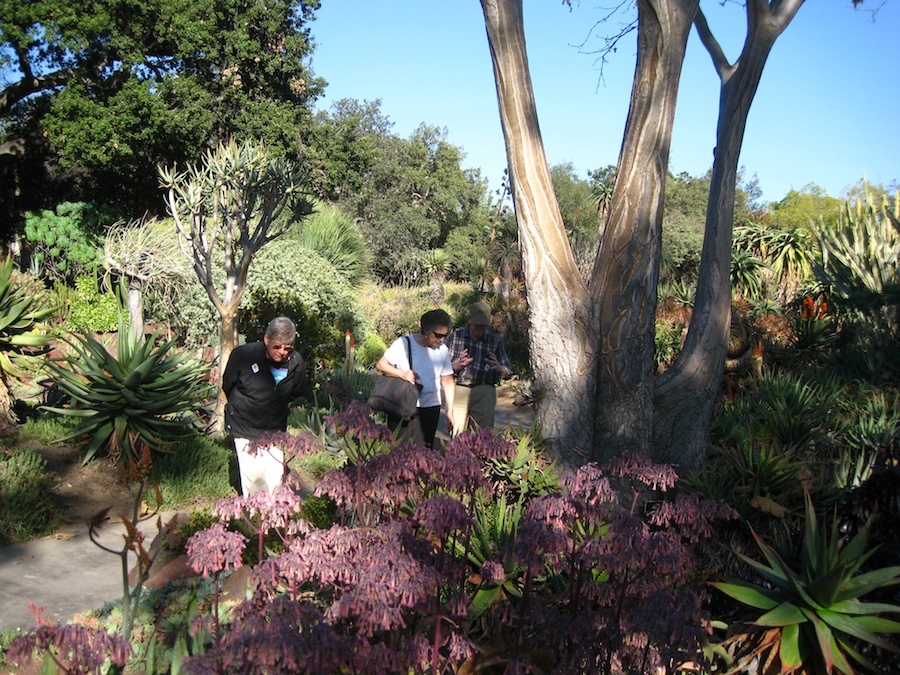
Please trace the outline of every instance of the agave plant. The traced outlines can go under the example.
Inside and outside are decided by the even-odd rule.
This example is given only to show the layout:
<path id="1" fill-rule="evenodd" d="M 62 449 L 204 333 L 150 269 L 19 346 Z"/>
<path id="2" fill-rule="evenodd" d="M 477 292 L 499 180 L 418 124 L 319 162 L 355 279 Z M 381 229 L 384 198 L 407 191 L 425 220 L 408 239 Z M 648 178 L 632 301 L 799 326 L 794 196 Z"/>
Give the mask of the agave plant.
<path id="1" fill-rule="evenodd" d="M 0 267 L 0 419 L 13 424 L 16 420 L 11 411 L 12 404 L 10 399 L 9 386 L 10 378 L 22 378 L 25 374 L 23 369 L 33 365 L 33 352 L 47 346 L 50 338 L 43 330 L 42 319 L 56 311 L 55 307 L 40 308 L 40 298 L 32 295 L 12 280 L 13 258 L 9 255 L 6 260 Z"/>
<path id="2" fill-rule="evenodd" d="M 900 605 L 864 602 L 859 599 L 868 593 L 900 583 L 900 567 L 888 567 L 859 574 L 862 566 L 876 549 L 868 548 L 868 527 L 864 527 L 850 542 L 843 543 L 834 520 L 829 533 L 818 526 L 811 500 L 807 494 L 805 528 L 799 571 L 795 570 L 754 532 L 756 542 L 765 559 L 762 563 L 740 553 L 734 553 L 763 578 L 766 583 L 759 585 L 738 579 L 712 583 L 716 588 L 747 606 L 764 612 L 752 621 L 756 639 L 748 641 L 748 634 L 733 635 L 725 644 L 745 646 L 731 672 L 739 672 L 757 664 L 766 664 L 759 672 L 802 673 L 854 673 L 851 660 L 872 672 L 882 671 L 861 653 L 860 645 L 866 643 L 893 653 L 900 653 L 900 649 L 883 639 L 880 635 L 900 632 L 900 622 L 880 615 L 900 612 Z"/>
<path id="3" fill-rule="evenodd" d="M 764 290 L 764 275 L 769 269 L 768 265 L 759 258 L 743 251 L 734 251 L 732 255 L 730 276 L 733 289 L 736 294 L 749 300 L 754 300 L 762 295 Z"/>
<path id="4" fill-rule="evenodd" d="M 117 354 L 110 351 L 89 333 L 79 334 L 69 343 L 72 350 L 68 356 L 48 364 L 56 384 L 73 402 L 70 407 L 46 407 L 50 411 L 82 420 L 62 441 L 87 435 L 91 438 L 84 460 L 88 463 L 102 448 L 121 461 L 138 460 L 144 442 L 155 450 L 166 451 L 172 443 L 182 438 L 205 413 L 212 394 L 212 387 L 207 378 L 207 366 L 174 349 L 174 340 L 157 345 L 155 338 L 135 337 L 124 320 L 120 320 Z"/>

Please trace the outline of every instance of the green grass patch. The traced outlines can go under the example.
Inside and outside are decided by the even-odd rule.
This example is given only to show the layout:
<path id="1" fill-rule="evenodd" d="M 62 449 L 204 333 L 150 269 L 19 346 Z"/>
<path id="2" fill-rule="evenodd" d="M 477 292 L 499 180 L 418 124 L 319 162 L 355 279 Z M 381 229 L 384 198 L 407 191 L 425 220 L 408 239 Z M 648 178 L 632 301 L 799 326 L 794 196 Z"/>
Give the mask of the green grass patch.
<path id="1" fill-rule="evenodd" d="M 24 446 L 30 441 L 49 446 L 68 434 L 78 424 L 78 420 L 50 413 L 43 413 L 35 417 L 28 418 L 18 429 L 18 442 Z"/>
<path id="2" fill-rule="evenodd" d="M 57 523 L 56 511 L 50 493 L 53 482 L 47 470 L 45 460 L 31 448 L 0 449 L 0 544 L 5 545 L 27 541 L 47 534 L 53 531 Z"/>
<path id="3" fill-rule="evenodd" d="M 174 446 L 171 454 L 159 454 L 154 457 L 149 483 L 158 485 L 163 497 L 162 507 L 168 510 L 177 510 L 193 505 L 211 502 L 236 493 L 231 481 L 231 464 L 233 451 L 211 437 L 196 436 Z M 155 507 L 155 495 L 148 489 L 146 497 L 148 504 Z"/>

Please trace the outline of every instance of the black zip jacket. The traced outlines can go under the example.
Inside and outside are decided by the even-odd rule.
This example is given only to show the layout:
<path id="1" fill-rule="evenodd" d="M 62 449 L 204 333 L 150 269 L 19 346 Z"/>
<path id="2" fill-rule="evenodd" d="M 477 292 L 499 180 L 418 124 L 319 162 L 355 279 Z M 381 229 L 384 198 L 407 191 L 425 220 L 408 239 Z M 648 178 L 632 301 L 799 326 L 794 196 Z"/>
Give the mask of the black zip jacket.
<path id="1" fill-rule="evenodd" d="M 235 437 L 253 440 L 265 432 L 286 431 L 290 402 L 301 394 L 306 377 L 304 360 L 296 350 L 292 351 L 287 366 L 287 375 L 276 387 L 263 341 L 239 346 L 232 353 L 227 363 L 222 382 L 227 401 L 225 412 L 225 429 Z"/>

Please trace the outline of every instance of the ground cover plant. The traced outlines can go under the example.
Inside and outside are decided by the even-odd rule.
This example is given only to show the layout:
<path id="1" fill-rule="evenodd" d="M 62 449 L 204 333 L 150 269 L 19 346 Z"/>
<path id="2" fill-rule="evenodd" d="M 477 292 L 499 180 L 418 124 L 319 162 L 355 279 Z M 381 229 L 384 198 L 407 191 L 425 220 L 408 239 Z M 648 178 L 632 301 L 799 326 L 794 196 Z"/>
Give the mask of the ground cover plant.
<path id="1" fill-rule="evenodd" d="M 211 579 L 243 566 L 244 547 L 256 547 L 259 560 L 249 577 L 252 595 L 223 614 L 214 594 L 198 600 L 198 618 L 209 641 L 182 662 L 185 672 L 220 672 L 242 664 L 259 663 L 260 672 L 283 669 L 293 672 L 440 672 L 465 666 L 491 672 L 521 669 L 536 672 L 624 672 L 659 667 L 670 668 L 699 657 L 705 634 L 701 599 L 704 590 L 691 547 L 709 530 L 711 519 L 726 512 L 690 496 L 660 502 L 650 520 L 641 518 L 644 490 L 664 492 L 675 485 L 672 469 L 631 457 L 605 469 L 590 464 L 575 474 L 558 475 L 540 460 L 528 433 L 517 444 L 487 431 L 463 434 L 438 452 L 398 441 L 356 401 L 328 420 L 346 440 L 346 464 L 325 474 L 314 491 L 337 504 L 336 523 L 320 530 L 301 517 L 299 492 L 285 485 L 272 493 L 224 499 L 212 511 L 219 521 L 193 535 L 188 544 L 193 568 Z M 275 553 L 224 526 L 232 520 L 255 521 L 260 530 L 273 531 L 285 542 L 283 552 Z M 282 440 L 287 454 L 310 454 L 322 449 L 316 437 L 302 433 Z M 14 658 L 25 658 L 41 640 L 23 635 L 9 649 Z M 633 497 L 620 505 L 611 481 L 635 486 Z M 135 654 L 147 654 L 146 645 L 135 645 Z M 157 646 L 170 637 L 158 633 Z"/>

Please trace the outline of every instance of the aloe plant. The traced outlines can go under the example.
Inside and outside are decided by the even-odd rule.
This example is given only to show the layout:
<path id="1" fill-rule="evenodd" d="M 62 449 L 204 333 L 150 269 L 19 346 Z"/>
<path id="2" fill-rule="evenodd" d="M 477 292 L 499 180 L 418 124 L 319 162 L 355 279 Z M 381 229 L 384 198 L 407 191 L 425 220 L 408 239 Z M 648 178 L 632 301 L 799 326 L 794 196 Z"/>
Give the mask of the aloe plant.
<path id="1" fill-rule="evenodd" d="M 50 337 L 43 329 L 42 319 L 53 313 L 56 307 L 40 307 L 40 297 L 31 295 L 12 279 L 13 258 L 9 255 L 0 267 L 0 418 L 9 423 L 15 423 L 15 417 L 11 411 L 12 405 L 9 389 L 10 378 L 23 378 L 27 369 L 34 365 L 34 352 L 48 346 Z"/>
<path id="2" fill-rule="evenodd" d="M 167 451 L 170 444 L 184 437 L 205 410 L 212 394 L 212 387 L 207 378 L 207 366 L 174 349 L 174 340 L 157 345 L 155 338 L 136 337 L 122 319 L 119 325 L 117 353 L 111 352 L 89 333 L 78 334 L 70 341 L 71 353 L 62 359 L 48 363 L 55 384 L 73 401 L 71 407 L 45 407 L 50 411 L 82 420 L 62 441 L 87 435 L 91 438 L 84 460 L 88 463 L 102 448 L 123 462 L 140 459 L 140 448 L 145 443 L 155 450 Z"/>
<path id="3" fill-rule="evenodd" d="M 900 613 L 900 606 L 883 603 L 860 602 L 860 598 L 870 592 L 900 583 L 900 566 L 859 573 L 862 566 L 876 549 L 868 547 L 868 525 L 843 546 L 834 520 L 829 533 L 819 527 L 811 500 L 807 494 L 805 528 L 799 572 L 795 570 L 755 533 L 756 542 L 765 559 L 760 562 L 740 553 L 734 553 L 765 580 L 764 586 L 737 579 L 712 583 L 716 588 L 747 606 L 764 612 L 751 623 L 762 633 L 737 662 L 735 672 L 759 659 L 760 663 L 773 664 L 780 660 L 780 673 L 854 673 L 851 660 L 872 672 L 881 672 L 858 648 L 862 642 L 896 654 L 900 650 L 880 635 L 900 632 L 900 622 L 885 618 L 883 614 Z M 731 643 L 743 641 L 747 635 L 739 635 L 729 639 Z"/>

